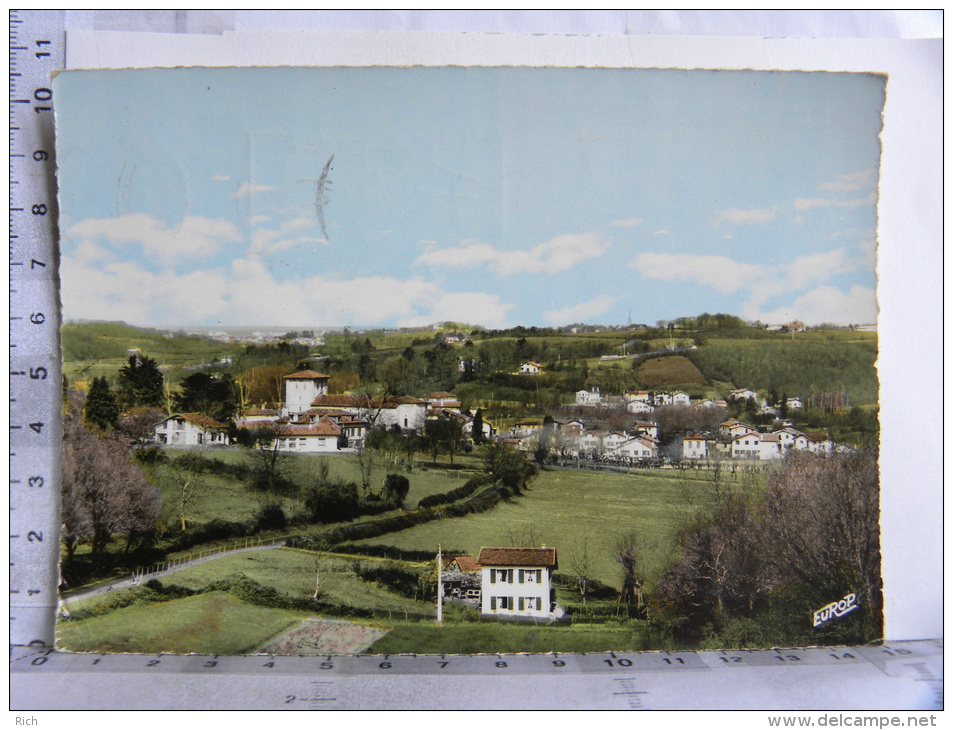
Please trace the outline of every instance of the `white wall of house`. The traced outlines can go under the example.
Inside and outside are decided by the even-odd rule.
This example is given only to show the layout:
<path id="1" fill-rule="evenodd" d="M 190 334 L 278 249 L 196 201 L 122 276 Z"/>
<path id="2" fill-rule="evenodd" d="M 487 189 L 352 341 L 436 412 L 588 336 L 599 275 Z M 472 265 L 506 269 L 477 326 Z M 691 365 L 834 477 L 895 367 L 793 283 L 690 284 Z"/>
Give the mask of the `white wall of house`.
<path id="1" fill-rule="evenodd" d="M 481 612 L 486 615 L 497 616 L 524 616 L 546 618 L 550 612 L 551 578 L 550 569 L 546 567 L 509 566 L 485 567 L 481 567 Z"/>
<path id="2" fill-rule="evenodd" d="M 298 453 L 327 453 L 337 451 L 338 436 L 320 436 L 310 435 L 304 436 L 289 434 L 280 436 L 276 439 L 276 443 L 278 450 Z"/>
<path id="3" fill-rule="evenodd" d="M 708 459 L 708 454 L 707 441 L 703 439 L 685 438 L 682 443 L 682 452 L 683 458 L 694 459 Z"/>
<path id="4" fill-rule="evenodd" d="M 286 377 L 284 381 L 285 385 L 285 399 L 282 410 L 282 415 L 294 418 L 309 410 L 313 401 L 319 396 L 327 393 L 328 380 L 324 378 L 307 379 L 303 378 Z"/>
<path id="5" fill-rule="evenodd" d="M 155 436 L 157 443 L 178 446 L 196 446 L 229 445 L 228 436 L 223 432 L 213 429 L 206 429 L 180 418 L 173 417 L 157 424 L 155 428 Z"/>
<path id="6" fill-rule="evenodd" d="M 654 412 L 654 407 L 645 401 L 639 400 L 632 400 L 627 403 L 626 408 L 627 411 L 634 414 L 645 413 L 650 413 Z"/>
<path id="7" fill-rule="evenodd" d="M 760 434 L 753 432 L 748 433 L 734 438 L 731 443 L 731 455 L 733 459 L 759 459 L 761 452 L 760 448 L 761 440 Z"/>

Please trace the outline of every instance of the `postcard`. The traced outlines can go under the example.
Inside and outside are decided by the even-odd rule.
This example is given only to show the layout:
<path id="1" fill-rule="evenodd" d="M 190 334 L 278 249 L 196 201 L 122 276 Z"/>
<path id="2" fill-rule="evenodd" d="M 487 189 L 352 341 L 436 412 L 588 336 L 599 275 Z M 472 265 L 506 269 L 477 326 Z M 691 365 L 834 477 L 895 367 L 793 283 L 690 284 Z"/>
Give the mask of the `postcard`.
<path id="1" fill-rule="evenodd" d="M 885 76 L 865 73 L 522 67 L 287 68 L 66 71 L 55 77 L 61 264 L 64 426 L 59 647 L 67 651 L 297 655 L 583 652 L 863 644 L 883 637 L 878 458 L 877 211 Z"/>

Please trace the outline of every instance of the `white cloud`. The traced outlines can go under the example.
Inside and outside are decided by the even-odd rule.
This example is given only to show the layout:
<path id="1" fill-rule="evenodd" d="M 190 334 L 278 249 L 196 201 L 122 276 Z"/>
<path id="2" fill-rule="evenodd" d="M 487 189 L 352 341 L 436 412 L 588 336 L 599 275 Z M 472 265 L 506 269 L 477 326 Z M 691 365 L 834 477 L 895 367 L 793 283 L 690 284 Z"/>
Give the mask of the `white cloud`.
<path id="1" fill-rule="evenodd" d="M 744 263 L 724 256 L 642 252 L 629 265 L 646 277 L 666 281 L 694 282 L 711 287 L 724 295 L 747 291 L 747 299 L 742 308 L 744 317 L 772 322 L 787 321 L 796 318 L 807 322 L 819 312 L 826 312 L 825 316 L 809 321 L 860 322 L 859 313 L 865 313 L 863 291 L 874 291 L 862 286 L 854 286 L 848 296 L 833 286 L 817 286 L 838 275 L 855 271 L 864 264 L 864 260 L 850 253 L 845 247 L 836 250 L 806 255 L 777 266 Z M 791 306 L 766 314 L 762 310 L 765 303 L 773 299 L 802 292 Z M 827 306 L 834 301 L 845 304 L 845 312 L 838 314 Z M 800 314 L 784 317 L 779 313 L 796 310 Z M 833 292 L 840 292 L 840 299 Z M 806 292 L 811 287 L 818 287 Z"/>
<path id="2" fill-rule="evenodd" d="M 369 276 L 346 280 L 315 276 L 281 282 L 260 258 L 242 258 L 225 267 L 180 274 L 169 271 L 157 273 L 143 269 L 139 262 L 105 263 L 64 255 L 62 265 L 62 297 L 66 318 L 121 319 L 143 325 L 163 325 L 214 320 L 224 324 L 308 326 L 346 322 L 371 325 L 398 320 L 404 326 L 428 324 L 447 319 L 468 321 L 490 327 L 508 326 L 508 314 L 515 308 L 493 295 L 481 293 L 447 293 L 434 283 L 418 278 L 405 280 L 383 276 Z"/>
<path id="3" fill-rule="evenodd" d="M 224 243 L 240 241 L 240 236 L 235 226 L 226 220 L 195 216 L 187 217 L 176 227 L 168 228 L 164 223 L 149 215 L 143 214 L 129 214 L 117 218 L 101 219 L 86 219 L 68 228 L 65 234 L 87 258 L 94 257 L 96 248 L 103 257 L 109 249 L 117 251 L 135 243 L 141 244 L 143 255 L 170 263 L 186 258 L 203 258 L 215 254 Z"/>
<path id="4" fill-rule="evenodd" d="M 717 212 L 713 224 L 717 226 L 725 222 L 737 225 L 743 225 L 767 223 L 774 219 L 775 215 L 775 211 L 768 209 L 728 209 Z"/>
<path id="5" fill-rule="evenodd" d="M 846 248 L 841 248 L 836 250 L 803 256 L 794 260 L 783 269 L 786 277 L 785 288 L 792 291 L 805 288 L 814 284 L 825 281 L 836 275 L 843 273 L 848 273 L 857 269 L 858 262 L 848 257 Z"/>
<path id="6" fill-rule="evenodd" d="M 653 232 L 652 236 L 665 235 L 670 235 L 670 231 L 666 229 L 660 229 Z"/>
<path id="7" fill-rule="evenodd" d="M 869 287 L 855 285 L 846 293 L 834 286 L 822 286 L 811 290 L 796 299 L 791 305 L 780 307 L 768 312 L 749 310 L 745 312 L 745 317 L 771 323 L 781 323 L 798 319 L 812 326 L 825 322 L 871 324 L 876 322 L 878 311 L 875 290 Z"/>
<path id="8" fill-rule="evenodd" d="M 547 321 L 554 326 L 589 320 L 608 311 L 618 299 L 607 295 L 601 295 L 588 301 L 544 313 Z"/>
<path id="9" fill-rule="evenodd" d="M 617 227 L 630 228 L 635 227 L 643 223 L 643 219 L 634 217 L 624 219 L 612 221 L 611 225 Z"/>
<path id="10" fill-rule="evenodd" d="M 834 200 L 819 198 L 799 198 L 794 201 L 793 205 L 796 210 L 801 211 L 807 211 L 814 208 L 825 207 L 853 207 L 875 205 L 877 200 L 876 192 L 872 192 L 863 198 L 856 198 L 845 200 Z"/>
<path id="11" fill-rule="evenodd" d="M 230 177 L 226 175 L 214 175 L 211 180 L 218 181 L 226 181 L 230 180 Z"/>
<path id="12" fill-rule="evenodd" d="M 510 251 L 497 249 L 488 244 L 463 241 L 460 246 L 440 249 L 430 248 L 415 261 L 433 267 L 468 268 L 484 264 L 490 266 L 497 274 L 508 275 L 524 273 L 540 273 L 553 274 L 571 269 L 586 260 L 599 257 L 609 249 L 610 244 L 604 241 L 595 233 L 580 234 L 565 234 L 557 236 L 528 250 L 518 250 Z"/>
<path id="13" fill-rule="evenodd" d="M 639 254 L 629 265 L 647 277 L 667 281 L 694 281 L 714 288 L 721 293 L 733 293 L 751 285 L 769 274 L 770 270 L 763 265 L 741 263 L 724 256 L 644 252 Z"/>
<path id="14" fill-rule="evenodd" d="M 818 186 L 818 190 L 841 191 L 856 191 L 871 186 L 876 180 L 876 170 L 867 170 L 865 171 L 835 176 L 834 181 L 827 182 Z"/>
<path id="15" fill-rule="evenodd" d="M 242 184 L 234 195 L 235 198 L 239 198 L 247 196 L 253 193 L 273 190 L 274 188 L 270 186 L 255 184 L 248 182 Z"/>

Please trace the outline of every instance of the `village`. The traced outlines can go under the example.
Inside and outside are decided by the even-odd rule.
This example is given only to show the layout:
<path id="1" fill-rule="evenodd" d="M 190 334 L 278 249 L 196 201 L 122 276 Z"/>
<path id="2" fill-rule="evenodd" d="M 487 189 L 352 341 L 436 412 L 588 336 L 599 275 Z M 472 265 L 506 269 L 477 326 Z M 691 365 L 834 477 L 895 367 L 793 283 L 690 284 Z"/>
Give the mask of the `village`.
<path id="1" fill-rule="evenodd" d="M 498 430 L 488 421 L 480 419 L 480 434 L 474 439 L 474 415 L 461 411 L 461 404 L 451 392 L 436 392 L 423 399 L 407 396 L 328 395 L 329 376 L 309 369 L 284 376 L 284 402 L 240 412 L 235 426 L 272 438 L 276 449 L 304 453 L 352 452 L 363 447 L 369 428 L 396 429 L 403 433 L 422 434 L 428 421 L 442 420 L 456 423 L 469 441 L 497 439 L 530 454 L 542 449 L 555 460 L 586 459 L 622 464 L 659 466 L 688 460 L 694 464 L 725 460 L 777 461 L 793 450 L 825 455 L 839 448 L 824 431 L 798 431 L 789 419 L 780 419 L 780 404 L 770 404 L 748 388 L 735 389 L 722 400 L 703 399 L 694 401 L 684 392 L 627 391 L 620 395 L 603 395 L 598 388 L 575 392 L 575 404 L 585 416 L 570 419 L 550 418 L 519 422 L 505 430 Z M 176 446 L 228 446 L 227 426 L 201 413 L 172 414 L 155 426 L 155 443 Z M 662 409 L 688 409 L 701 414 L 706 422 L 719 421 L 715 430 L 684 430 L 663 447 L 655 414 Z M 755 403 L 754 413 L 777 417 L 769 430 L 761 430 L 745 422 L 727 417 L 729 403 Z M 605 429 L 597 427 L 610 410 L 635 415 L 627 429 Z M 531 377 L 539 374 L 542 366 L 534 361 L 521 364 L 519 373 Z M 800 397 L 788 397 L 783 405 L 788 414 L 804 408 Z"/>

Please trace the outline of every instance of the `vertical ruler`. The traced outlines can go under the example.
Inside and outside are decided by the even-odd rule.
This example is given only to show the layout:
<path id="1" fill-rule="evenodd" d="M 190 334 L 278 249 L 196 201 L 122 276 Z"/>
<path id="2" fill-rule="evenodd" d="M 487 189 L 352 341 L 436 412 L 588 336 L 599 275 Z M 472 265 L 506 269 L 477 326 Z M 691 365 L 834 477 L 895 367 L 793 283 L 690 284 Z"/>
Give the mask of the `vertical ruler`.
<path id="1" fill-rule="evenodd" d="M 10 10 L 10 37 L 10 190 L 9 247 L 10 447 L 10 645 L 53 645 L 57 596 L 59 544 L 59 469 L 61 378 L 58 337 L 60 323 L 56 240 L 57 232 L 52 74 L 65 63 L 65 11 Z"/>

